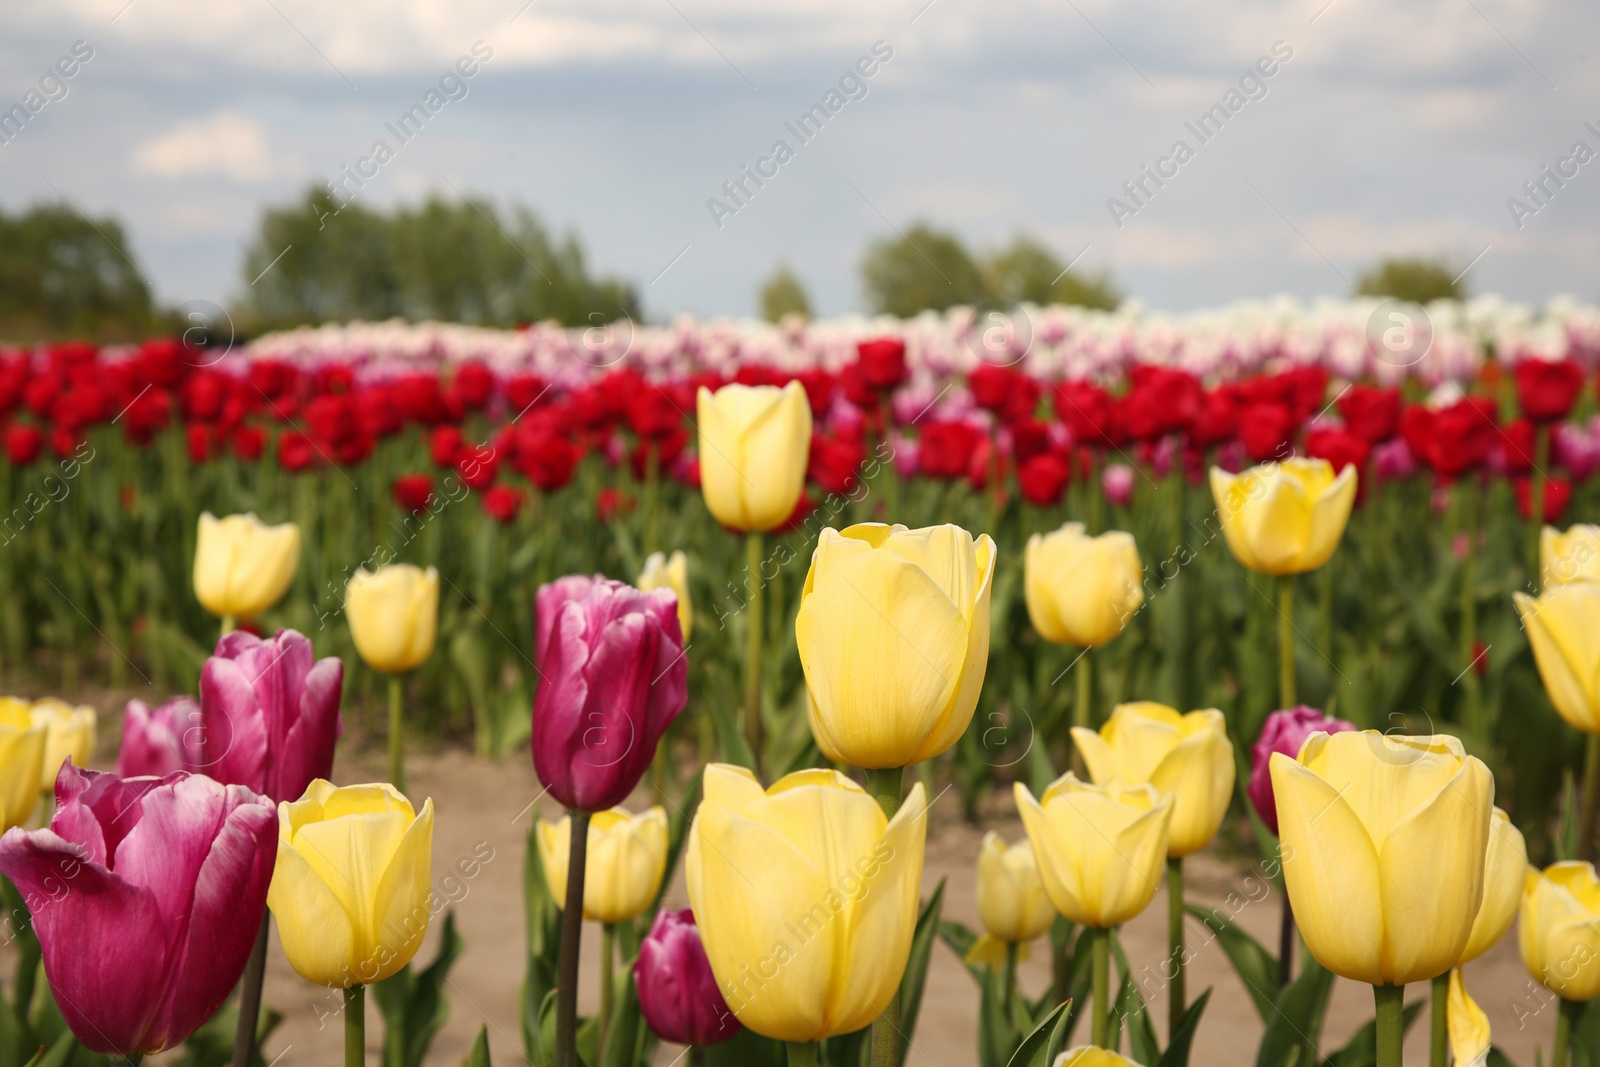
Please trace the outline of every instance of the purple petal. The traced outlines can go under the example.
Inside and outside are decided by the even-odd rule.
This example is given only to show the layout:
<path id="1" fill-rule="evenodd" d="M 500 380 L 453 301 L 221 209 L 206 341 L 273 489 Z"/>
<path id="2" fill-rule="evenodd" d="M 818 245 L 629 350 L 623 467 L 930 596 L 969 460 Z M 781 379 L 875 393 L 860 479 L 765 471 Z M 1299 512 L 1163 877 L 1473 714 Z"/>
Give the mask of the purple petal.
<path id="1" fill-rule="evenodd" d="M 259 792 L 264 790 L 267 767 L 268 724 L 250 675 L 240 661 L 214 656 L 207 660 L 202 670 L 200 685 L 201 726 L 190 739 L 195 769 L 223 783 L 245 785 Z"/>
<path id="2" fill-rule="evenodd" d="M 342 688 L 342 662 L 334 656 L 316 662 L 305 676 L 297 710 L 281 742 L 274 750 L 274 765 L 269 776 L 267 795 L 275 801 L 297 801 L 314 779 L 331 778 L 335 744 L 342 731 L 340 704 Z"/>
<path id="3" fill-rule="evenodd" d="M 581 604 L 566 601 L 557 617 L 551 617 L 551 635 L 540 658 L 541 680 L 535 696 L 533 720 L 533 753 L 535 768 L 540 779 L 565 806 L 577 806 L 572 774 L 573 751 L 579 740 L 588 688 L 584 669 L 590 654 L 583 635 L 587 625 Z"/>

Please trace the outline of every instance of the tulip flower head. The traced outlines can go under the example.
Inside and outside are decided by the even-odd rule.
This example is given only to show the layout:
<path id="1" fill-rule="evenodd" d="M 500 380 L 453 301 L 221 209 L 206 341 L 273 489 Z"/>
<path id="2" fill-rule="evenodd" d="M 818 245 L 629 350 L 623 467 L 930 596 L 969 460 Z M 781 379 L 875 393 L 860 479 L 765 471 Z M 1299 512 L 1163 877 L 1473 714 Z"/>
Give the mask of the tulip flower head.
<path id="1" fill-rule="evenodd" d="M 1052 1067 L 1136 1067 L 1134 1061 L 1129 1060 L 1117 1053 L 1093 1046 L 1081 1046 L 1059 1054 Z"/>
<path id="2" fill-rule="evenodd" d="M 417 813 L 405 796 L 386 783 L 338 787 L 318 778 L 299 801 L 279 803 L 277 864 L 266 901 L 277 923 L 283 949 L 293 969 L 308 981 L 336 988 L 373 984 L 394 974 L 408 963 L 420 946 L 430 918 L 430 869 L 434 811 L 430 798 Z"/>
<path id="3" fill-rule="evenodd" d="M 1562 718 L 1575 729 L 1588 734 L 1600 733 L 1600 628 L 1594 621 L 1600 618 L 1600 584 L 1575 582 L 1556 586 L 1537 598 L 1518 592 L 1512 595 L 1549 699 Z"/>
<path id="4" fill-rule="evenodd" d="M 1357 472 L 1351 465 L 1336 473 L 1326 460 L 1291 458 L 1256 466 L 1235 475 L 1214 467 L 1211 472 L 1211 484 L 1226 543 L 1240 563 L 1255 572 L 1274 575 L 1296 574 L 1318 568 L 1329 559 L 1341 540 L 1357 493 Z"/>
<path id="5" fill-rule="evenodd" d="M 741 1028 L 719 991 L 691 909 L 664 909 L 658 912 L 647 936 L 643 940 L 633 969 L 641 1013 L 653 1032 L 664 1041 L 693 1046 L 718 1044 L 736 1036 Z"/>
<path id="6" fill-rule="evenodd" d="M 675 597 L 669 590 L 642 591 L 602 576 L 571 575 L 541 587 L 537 594 L 536 658 L 541 680 L 534 701 L 532 750 L 535 769 L 550 793 L 567 808 L 595 812 L 618 805 L 628 796 L 653 758 L 660 737 L 687 703 L 687 669 Z"/>
<path id="7" fill-rule="evenodd" d="M 1204 848 L 1215 835 L 1231 799 L 1235 777 L 1235 765 L 1223 715 L 1216 708 L 1182 714 L 1163 704 L 1148 701 L 1119 705 L 1098 732 L 1076 727 L 1071 733 L 1095 783 L 1104 784 L 1116 780 L 1128 785 L 1148 783 L 1173 800 L 1168 849 L 1169 857 L 1187 856 Z"/>
<path id="8" fill-rule="evenodd" d="M 23 825 L 35 811 L 48 742 L 48 727 L 35 721 L 26 703 L 11 697 L 0 701 L 0 821 L 6 829 Z"/>
<path id="9" fill-rule="evenodd" d="M 130 700 L 125 709 L 116 772 L 120 777 L 152 776 L 162 777 L 172 772 L 192 768 L 196 761 L 194 753 L 201 731 L 200 706 L 192 698 L 180 695 L 153 709 L 141 700 Z"/>
<path id="10" fill-rule="evenodd" d="M 57 782 L 57 808 L 48 830 L 10 829 L 0 841 L 0 870 L 15 883 L 29 907 L 41 947 L 46 976 L 68 1026 L 88 1050 L 114 1056 L 159 1052 L 180 1044 L 218 1010 L 237 983 L 254 943 L 274 866 L 273 812 L 269 802 L 242 786 L 224 786 L 204 776 L 177 772 L 162 778 L 125 779 L 64 764 Z"/>
<path id="11" fill-rule="evenodd" d="M 584 891 L 582 904 L 584 919 L 602 923 L 620 923 L 641 915 L 655 900 L 665 874 L 668 845 L 667 817 L 664 808 L 655 806 L 636 816 L 621 806 L 592 814 L 588 828 Z M 547 887 L 558 907 L 565 909 L 571 829 L 570 815 L 552 824 L 541 819 L 537 824 L 537 838 Z"/>
<path id="12" fill-rule="evenodd" d="M 673 591 L 677 597 L 677 610 L 683 643 L 689 643 L 693 620 L 693 611 L 688 582 L 686 555 L 681 551 L 675 551 L 669 557 L 659 552 L 651 554 L 646 560 L 644 568 L 637 581 L 637 588 L 646 592 L 664 588 Z"/>
<path id="13" fill-rule="evenodd" d="M 1041 880 L 1033 846 L 1025 839 L 1008 846 L 996 832 L 990 830 L 983 839 L 977 862 L 977 906 L 984 933 L 968 954 L 966 962 L 998 966 L 1005 961 L 1007 944 L 1020 945 L 1019 959 L 1025 959 L 1029 942 L 1051 929 L 1056 914 Z"/>
<path id="14" fill-rule="evenodd" d="M 1600 583 L 1600 526 L 1577 524 L 1561 532 L 1549 526 L 1542 527 L 1540 538 L 1541 578 L 1544 589 L 1577 582 Z"/>
<path id="15" fill-rule="evenodd" d="M 253 514 L 231 515 L 219 520 L 208 511 L 200 516 L 194 568 L 194 587 L 197 598 L 209 613 L 220 617 L 253 618 L 279 601 L 291 584 L 299 561 L 300 533 L 296 523 L 267 526 Z"/>
<path id="16" fill-rule="evenodd" d="M 832 760 L 867 768 L 903 767 L 942 754 L 958 740 L 971 720 L 986 671 L 989 645 L 989 607 L 996 552 L 992 539 L 949 525 L 910 530 L 900 525 L 862 524 L 822 532 L 805 582 L 795 625 L 795 636 L 807 685 L 810 726 L 820 748 Z"/>
<path id="17" fill-rule="evenodd" d="M 1531 868 L 1527 873 L 1519 911 L 1519 949 L 1524 965 L 1536 981 L 1567 1001 L 1587 1001 L 1600 997 L 1600 881 L 1591 862 L 1560 861 L 1541 871 Z"/>
<path id="18" fill-rule="evenodd" d="M 1035 630 L 1049 642 L 1087 647 L 1100 647 L 1119 635 L 1143 603 L 1142 568 L 1132 534 L 1115 530 L 1090 538 L 1081 523 L 1072 522 L 1047 535 L 1035 533 L 1027 541 L 1024 586 L 1028 614 Z"/>
<path id="19" fill-rule="evenodd" d="M 374 573 L 359 568 L 347 584 L 345 609 L 357 651 L 371 669 L 386 674 L 399 674 L 412 670 L 428 659 L 435 645 L 438 613 L 439 579 L 436 568 L 421 569 L 408 563 L 381 567 Z"/>
<path id="20" fill-rule="evenodd" d="M 1373 985 L 1402 985 L 1443 975 L 1461 959 L 1482 903 L 1495 783 L 1486 766 L 1451 736 L 1393 736 L 1366 731 L 1311 735 L 1295 760 L 1278 752 L 1270 758 L 1288 893 L 1301 934 L 1313 956 L 1333 974 Z"/>
<path id="21" fill-rule="evenodd" d="M 803 386 L 796 380 L 783 387 L 730 384 L 715 392 L 702 387 L 697 398 L 701 490 L 709 510 L 721 525 L 739 531 L 769 531 L 785 524 L 793 511 L 803 488 L 811 441 L 811 410 Z"/>
<path id="22" fill-rule="evenodd" d="M 689 833 L 685 862 L 688 893 L 709 961 L 725 1000 L 743 1025 L 761 1035 L 789 1042 L 813 1042 L 868 1026 L 898 990 L 908 958 L 917 914 L 926 827 L 926 806 L 921 783 L 914 784 L 893 819 L 886 818 L 875 799 L 847 777 L 829 769 L 792 773 L 765 790 L 747 769 L 712 763 L 705 770 L 703 799 Z"/>
<path id="23" fill-rule="evenodd" d="M 1054 782 L 1037 801 L 1023 783 L 1013 783 L 1016 802 L 1035 854 L 1045 891 L 1057 911 L 1072 922 L 1103 929 L 1122 924 L 1138 915 L 1152 899 L 1164 874 L 1174 801 L 1149 784 L 1126 785 L 1115 780 L 1103 786 L 1082 782 L 1069 772 Z"/>
<path id="24" fill-rule="evenodd" d="M 1308 736 L 1316 732 L 1333 733 L 1355 730 L 1354 723 L 1326 716 L 1318 709 L 1302 705 L 1294 708 L 1275 711 L 1268 715 L 1260 735 L 1252 748 L 1252 764 L 1248 795 L 1254 809 L 1273 834 L 1278 834 L 1278 820 L 1270 770 L 1270 756 L 1276 752 L 1295 759 Z"/>
<path id="25" fill-rule="evenodd" d="M 53 790 L 61 764 L 68 760 L 80 768 L 87 766 L 94 753 L 97 721 L 97 712 L 90 706 L 73 706 L 55 698 L 47 698 L 28 704 L 13 697 L 0 697 L 0 704 L 24 708 L 33 725 L 45 727 L 46 735 L 39 785 L 40 792 Z"/>

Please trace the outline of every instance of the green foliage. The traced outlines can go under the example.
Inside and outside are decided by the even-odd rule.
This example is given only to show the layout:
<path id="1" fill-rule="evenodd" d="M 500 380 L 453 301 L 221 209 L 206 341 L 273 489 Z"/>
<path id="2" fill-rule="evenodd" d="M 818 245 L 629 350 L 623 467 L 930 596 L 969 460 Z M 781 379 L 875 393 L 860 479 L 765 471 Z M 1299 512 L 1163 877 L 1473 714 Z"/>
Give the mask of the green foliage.
<path id="1" fill-rule="evenodd" d="M 468 1054 L 463 1061 L 462 1067 L 492 1067 L 487 1035 L 488 1031 L 487 1025 L 483 1025 Z"/>
<path id="2" fill-rule="evenodd" d="M 111 340 L 133 339 L 146 335 L 157 319 L 146 281 L 135 264 L 120 223 L 111 218 L 89 219 L 66 203 L 37 205 L 15 216 L 0 211 L 0 336 L 19 342 L 66 336 Z"/>
<path id="3" fill-rule="evenodd" d="M 575 237 L 558 243 L 528 209 L 517 206 L 503 213 L 486 200 L 451 201 L 438 197 L 385 214 L 314 188 L 298 203 L 266 210 L 245 256 L 243 274 L 252 324 L 260 329 L 354 319 L 374 321 L 396 317 L 502 326 L 549 319 L 573 325 L 637 315 L 637 299 L 629 286 L 614 279 L 591 279 Z"/>
<path id="4" fill-rule="evenodd" d="M 995 251 L 983 260 L 982 268 L 990 299 L 1003 306 L 1031 303 L 1036 305 L 1065 304 L 1108 310 L 1116 309 L 1122 298 L 1106 275 L 1081 275 L 1065 270 L 1065 266 L 1047 247 L 1024 235 L 1018 235 L 1009 246 Z"/>
<path id="5" fill-rule="evenodd" d="M 1437 299 L 1462 299 L 1465 295 L 1465 287 L 1460 284 L 1457 271 L 1438 261 L 1416 257 L 1386 259 L 1357 279 L 1356 295 L 1391 297 L 1420 304 L 1424 304 Z"/>
<path id="6" fill-rule="evenodd" d="M 780 265 L 763 285 L 760 293 L 761 315 L 767 322 L 777 323 L 787 315 L 796 314 L 808 317 L 812 316 L 812 307 L 802 284 L 786 265 Z"/>
<path id="7" fill-rule="evenodd" d="M 437 953 L 433 962 L 420 971 L 414 971 L 409 963 L 395 974 L 373 986 L 372 990 L 385 1021 L 382 1067 L 421 1067 L 432 1041 L 449 1016 L 449 1002 L 444 991 L 450 969 L 464 948 L 464 942 L 455 929 L 453 913 L 446 912 Z"/>
<path id="8" fill-rule="evenodd" d="M 978 305 L 989 296 L 980 269 L 958 238 L 918 221 L 902 233 L 875 241 L 869 246 L 862 265 L 863 282 L 870 307 L 878 313 L 909 317 L 927 309 L 940 310 L 959 305 Z"/>

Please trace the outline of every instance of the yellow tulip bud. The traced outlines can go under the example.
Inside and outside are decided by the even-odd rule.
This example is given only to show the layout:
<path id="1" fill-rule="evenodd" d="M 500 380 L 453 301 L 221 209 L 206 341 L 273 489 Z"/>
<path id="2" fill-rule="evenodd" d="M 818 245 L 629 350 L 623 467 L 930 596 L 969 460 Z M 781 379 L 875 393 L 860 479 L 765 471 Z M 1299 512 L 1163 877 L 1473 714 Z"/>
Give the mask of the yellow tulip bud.
<path id="1" fill-rule="evenodd" d="M 1524 965 L 1536 981 L 1565 1000 L 1586 1001 L 1600 997 L 1600 881 L 1591 862 L 1561 861 L 1543 870 L 1528 870 L 1518 921 L 1519 949 Z"/>
<path id="2" fill-rule="evenodd" d="M 1242 565 L 1261 574 L 1288 575 L 1317 569 L 1331 557 L 1343 534 L 1355 499 L 1357 484 L 1355 467 L 1348 465 L 1335 476 L 1331 463 L 1321 459 L 1289 458 L 1280 462 L 1264 464 L 1234 475 L 1212 467 L 1211 484 L 1226 543 Z"/>
<path id="3" fill-rule="evenodd" d="M 1467 992 L 1461 970 L 1457 969 L 1450 973 L 1446 1008 L 1447 1028 L 1450 1047 L 1455 1063 L 1464 1067 L 1474 1067 L 1484 1062 L 1491 1045 L 1490 1025 L 1487 1016 Z"/>
<path id="4" fill-rule="evenodd" d="M 963 734 L 973 714 L 986 670 L 990 635 L 989 608 L 996 547 L 986 534 L 974 540 L 968 532 L 951 524 L 912 530 L 897 525 L 859 524 L 840 531 L 825 528 L 814 553 L 795 623 L 795 637 L 807 685 L 810 726 L 820 748 L 831 760 L 868 768 L 900 767 L 933 758 L 951 747 Z"/>
<path id="5" fill-rule="evenodd" d="M 1101 786 L 1082 782 L 1069 772 L 1053 783 L 1037 801 L 1023 783 L 1014 783 L 1015 800 L 1036 856 L 1045 891 L 1057 911 L 1072 922 L 1103 929 L 1119 925 L 1138 915 L 1153 897 L 1163 878 L 1173 801 L 1148 784 L 1128 786 L 1116 781 Z"/>
<path id="6" fill-rule="evenodd" d="M 360 568 L 347 584 L 345 609 L 358 654 L 372 669 L 389 674 L 404 673 L 422 664 L 432 653 L 436 637 L 440 577 L 433 566 L 424 571 L 408 563 L 382 567 L 373 573 Z"/>
<path id="7" fill-rule="evenodd" d="M 408 800 L 388 783 L 338 787 L 317 778 L 299 801 L 279 804 L 279 850 L 267 902 L 278 928 L 283 949 L 293 969 L 308 981 L 337 988 L 371 984 L 393 975 L 408 963 L 419 948 L 430 919 L 430 869 L 434 811 L 429 798 L 417 814 Z"/>
<path id="8" fill-rule="evenodd" d="M 584 919 L 608 924 L 621 922 L 640 916 L 654 900 L 665 875 L 668 846 L 668 825 L 665 810 L 658 805 L 636 816 L 620 806 L 592 814 L 587 834 L 583 912 Z M 539 820 L 536 834 L 547 886 L 558 907 L 565 907 L 571 828 L 570 815 L 554 823 Z"/>
<path id="9" fill-rule="evenodd" d="M 197 598 L 211 615 L 251 619 L 279 601 L 289 588 L 298 565 L 301 533 L 294 522 L 268 527 L 253 514 L 229 515 L 219 520 L 207 511 L 200 516 L 194 566 L 194 587 Z"/>
<path id="10" fill-rule="evenodd" d="M 1487 952 L 1510 928 L 1520 905 L 1528 871 L 1526 845 L 1522 833 L 1513 825 L 1505 812 L 1497 807 L 1493 811 L 1486 854 L 1483 897 L 1466 946 L 1457 965 L 1462 966 Z"/>
<path id="11" fill-rule="evenodd" d="M 1269 762 L 1278 814 L 1287 888 L 1297 924 L 1311 954 L 1326 968 L 1339 976 L 1374 985 L 1402 985 L 1442 975 L 1460 960 L 1482 902 L 1494 783 L 1486 766 L 1451 736 L 1390 736 L 1368 731 L 1310 735 L 1296 760 L 1276 752 Z"/>
<path id="12" fill-rule="evenodd" d="M 1045 892 L 1032 845 L 1025 839 L 1008 846 L 996 832 L 990 830 L 983 839 L 977 862 L 977 905 L 982 925 L 991 937 L 1010 943 L 1026 943 L 1046 933 L 1054 923 L 1055 911 Z"/>
<path id="13" fill-rule="evenodd" d="M 1049 642 L 1096 648 L 1118 636 L 1143 603 L 1142 567 L 1132 534 L 1114 530 L 1095 537 L 1086 536 L 1083 524 L 1072 521 L 1049 535 L 1033 534 L 1026 544 L 1024 592 L 1029 616 L 1035 630 Z"/>
<path id="14" fill-rule="evenodd" d="M 0 830 L 24 825 L 36 809 L 47 743 L 47 728 L 42 724 L 36 724 L 26 704 L 14 698 L 0 699 Z"/>
<path id="15" fill-rule="evenodd" d="M 809 458 L 812 423 L 808 397 L 798 380 L 781 387 L 728 384 L 714 394 L 702 386 L 697 397 L 701 488 L 707 506 L 720 525 L 742 531 L 769 531 L 784 524 L 792 514 L 802 491 Z"/>
<path id="16" fill-rule="evenodd" d="M 1562 532 L 1548 526 L 1543 527 L 1540 538 L 1541 580 L 1545 589 L 1576 582 L 1600 583 L 1600 526 L 1577 524 Z"/>
<path id="17" fill-rule="evenodd" d="M 63 762 L 69 759 L 76 767 L 87 767 L 94 754 L 97 719 L 96 710 L 88 706 L 72 706 L 56 698 L 46 698 L 33 703 L 28 709 L 32 725 L 45 727 L 46 739 L 40 778 L 40 791 L 53 792 L 56 779 Z M 9 702 L 16 698 L 0 698 Z"/>
<path id="18" fill-rule="evenodd" d="M 1520 592 L 1512 594 L 1548 697 L 1558 713 L 1572 727 L 1589 734 L 1600 733 L 1600 627 L 1594 623 L 1600 616 L 1600 584 L 1578 582 L 1555 586 L 1536 599 Z"/>
<path id="19" fill-rule="evenodd" d="M 1052 1067 L 1137 1067 L 1137 1064 L 1115 1052 L 1092 1046 L 1081 1046 L 1061 1053 L 1057 1058 Z"/>
<path id="20" fill-rule="evenodd" d="M 1074 727 L 1071 734 L 1094 782 L 1103 784 L 1115 780 L 1131 785 L 1148 783 L 1174 801 L 1167 855 L 1174 857 L 1188 856 L 1206 847 L 1217 832 L 1232 797 L 1236 771 L 1233 750 L 1226 733 L 1225 717 L 1216 708 L 1182 714 L 1154 701 L 1118 705 L 1099 732 Z"/>
<path id="21" fill-rule="evenodd" d="M 685 858 L 686 886 L 711 968 L 726 1002 L 743 1025 L 764 1036 L 791 1042 L 812 1042 L 862 1028 L 873 1021 L 898 990 L 908 957 L 918 910 L 927 808 L 920 783 L 914 785 L 892 820 L 886 818 L 875 800 L 846 776 L 827 769 L 792 773 L 764 791 L 750 771 L 723 764 L 710 764 L 705 770 L 703 799 L 690 832 Z"/>
<path id="22" fill-rule="evenodd" d="M 646 592 L 661 588 L 671 589 L 677 596 L 677 613 L 684 645 L 689 641 L 693 620 L 693 610 L 688 581 L 686 556 L 682 551 L 674 551 L 669 558 L 660 552 L 651 554 L 647 559 L 643 571 L 635 584 L 638 589 Z"/>

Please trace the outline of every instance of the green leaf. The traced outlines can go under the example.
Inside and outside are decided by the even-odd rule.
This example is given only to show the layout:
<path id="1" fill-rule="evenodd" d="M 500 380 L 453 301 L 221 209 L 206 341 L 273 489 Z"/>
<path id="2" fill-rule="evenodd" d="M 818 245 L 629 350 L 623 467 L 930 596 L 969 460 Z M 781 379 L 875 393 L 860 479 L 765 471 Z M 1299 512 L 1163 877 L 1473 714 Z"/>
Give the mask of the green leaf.
<path id="1" fill-rule="evenodd" d="M 67 1032 L 60 1035 L 47 1048 L 41 1048 L 29 1063 L 29 1067 L 66 1067 L 75 1052 L 80 1047 L 73 1033 Z"/>
<path id="2" fill-rule="evenodd" d="M 1169 1046 L 1155 1067 L 1187 1067 L 1194 1035 L 1212 991 L 1207 988 L 1186 1010 L 1176 1030 L 1170 1037 Z"/>
<path id="3" fill-rule="evenodd" d="M 1215 914 L 1216 909 L 1208 910 L 1192 904 L 1186 910 L 1204 923 L 1221 944 L 1236 972 L 1250 994 L 1253 1003 L 1263 1022 L 1269 1022 L 1273 1016 L 1277 989 L 1278 958 L 1236 924 Z"/>
<path id="4" fill-rule="evenodd" d="M 632 976 L 633 960 L 629 959 L 613 973 L 615 989 L 612 1012 L 600 1058 L 600 1067 L 635 1067 L 643 1026 L 636 985 Z"/>
<path id="5" fill-rule="evenodd" d="M 1257 1067 L 1279 1067 L 1292 1050 L 1309 1046 L 1314 1050 L 1333 983 L 1333 975 L 1308 954 L 1302 974 L 1279 994 L 1257 1053 Z"/>
<path id="6" fill-rule="evenodd" d="M 692 824 L 693 815 L 699 804 L 703 781 L 703 766 L 688 783 L 680 800 L 674 807 L 669 822 L 668 849 L 664 875 L 655 898 L 646 914 L 646 919 L 652 921 L 671 882 Z"/>
<path id="7" fill-rule="evenodd" d="M 1052 1067 L 1065 1045 L 1067 1026 L 1067 1002 L 1055 1007 L 1024 1040 L 1016 1053 L 1009 1062 L 1008 1067 Z"/>
<path id="8" fill-rule="evenodd" d="M 727 701 L 713 697 L 705 702 L 711 715 L 718 743 L 721 762 L 733 764 L 755 771 L 755 761 L 745 737 L 737 724 L 732 707 Z"/>
<path id="9" fill-rule="evenodd" d="M 1015 1020 L 1007 1017 L 1004 1008 L 1004 976 L 987 967 L 979 967 L 981 973 L 978 1033 L 980 1067 L 1005 1067 L 1015 1053 L 1024 1034 L 1014 1026 Z"/>
<path id="10" fill-rule="evenodd" d="M 26 1063 L 36 1054 L 40 1047 L 31 1030 L 17 1015 L 8 999 L 0 995 L 0 1063 Z"/>
<path id="11" fill-rule="evenodd" d="M 913 936 L 910 952 L 898 994 L 900 1010 L 899 1033 L 900 1040 L 899 1055 L 902 1062 L 906 1059 L 911 1037 L 914 1033 L 920 1009 L 934 942 L 936 937 L 947 879 L 942 877 L 918 917 Z"/>
<path id="12" fill-rule="evenodd" d="M 1569 860 L 1577 856 L 1579 821 L 1577 817 L 1578 799 L 1571 769 L 1563 770 L 1563 777 L 1561 793 L 1561 818 L 1559 828 L 1553 843 L 1557 860 Z"/>
<path id="13" fill-rule="evenodd" d="M 420 972 L 414 972 L 409 964 L 392 976 L 370 987 L 385 1020 L 384 1048 L 381 1062 L 386 1067 L 421 1067 L 432 1041 L 449 1016 L 450 1007 L 443 991 L 450 969 L 464 948 L 464 942 L 455 930 L 453 913 L 446 911 L 438 951 L 432 963 Z"/>
<path id="14" fill-rule="evenodd" d="M 534 1067 L 552 1067 L 555 1061 L 555 1020 L 557 996 L 557 989 L 551 988 L 543 997 L 538 1009 L 537 1018 L 537 1028 L 538 1040 L 534 1049 L 534 1055 L 529 1058 Z"/>
<path id="15" fill-rule="evenodd" d="M 1113 1014 L 1113 1033 L 1125 1022 L 1128 1034 L 1130 1052 L 1134 1060 L 1145 1067 L 1153 1067 L 1160 1056 L 1159 1045 L 1148 1009 L 1130 975 L 1125 972 L 1112 1008 Z M 1116 1040 L 1113 1036 L 1111 1046 L 1116 1048 Z"/>
<path id="16" fill-rule="evenodd" d="M 939 937 L 956 955 L 968 972 L 981 987 L 984 981 L 987 969 L 983 966 L 966 963 L 966 958 L 979 936 L 964 924 L 956 920 L 941 919 L 939 926 Z"/>
<path id="17" fill-rule="evenodd" d="M 492 1067 L 487 1036 L 487 1025 L 482 1025 L 471 1049 L 463 1061 L 462 1067 Z"/>
<path id="18" fill-rule="evenodd" d="M 742 1027 L 733 1038 L 717 1044 L 703 1047 L 705 1067 L 786 1067 L 787 1059 L 786 1047 L 782 1042 L 765 1037 Z M 834 1037 L 825 1042 L 825 1049 L 830 1049 L 842 1038 Z M 839 1061 L 830 1061 L 836 1067 L 840 1067 Z"/>
<path id="19" fill-rule="evenodd" d="M 1028 773 L 1030 790 L 1036 798 L 1041 797 L 1058 775 L 1051 761 L 1042 736 L 1035 735 L 1029 752 Z"/>

